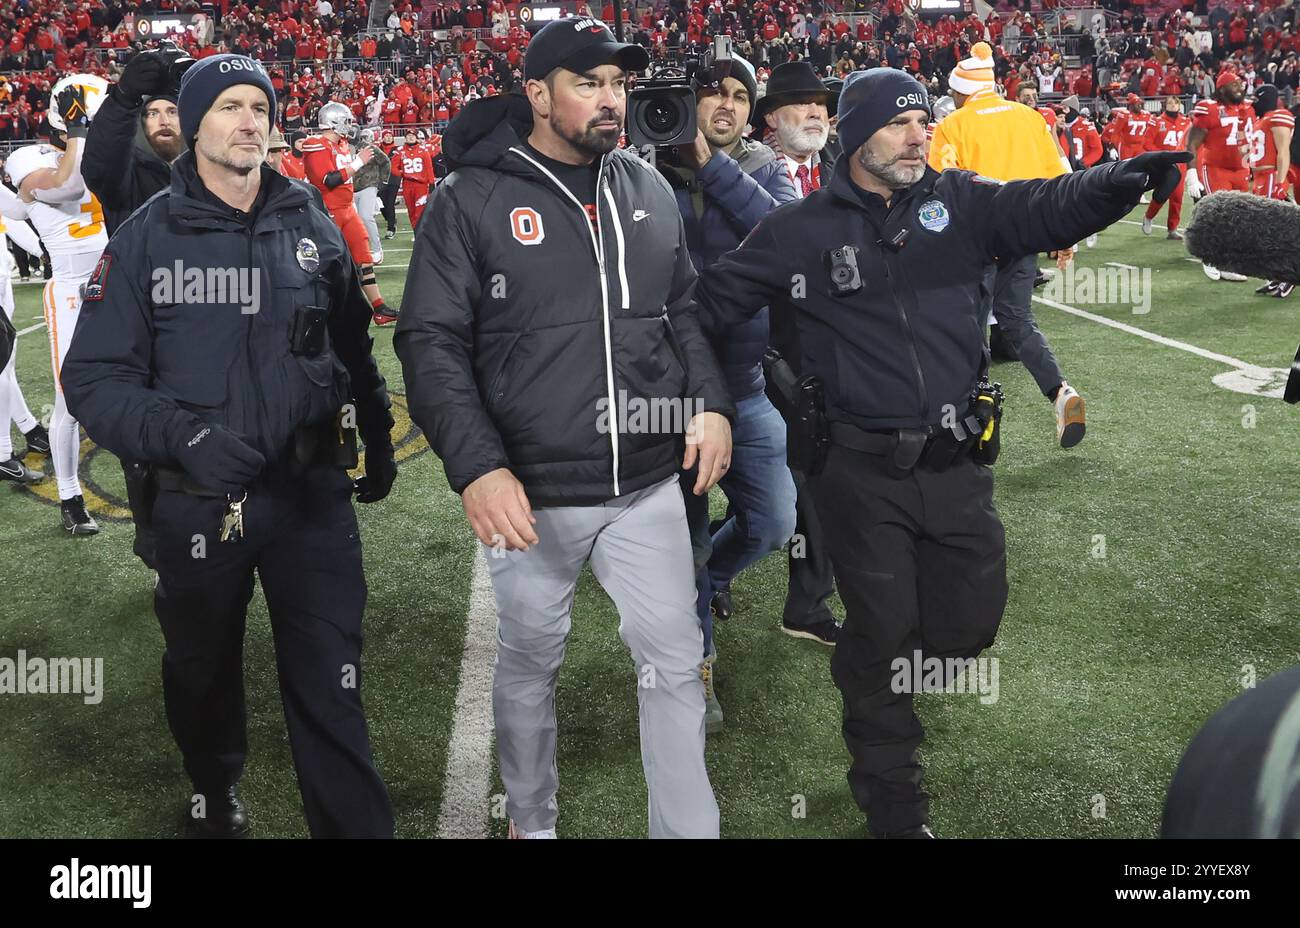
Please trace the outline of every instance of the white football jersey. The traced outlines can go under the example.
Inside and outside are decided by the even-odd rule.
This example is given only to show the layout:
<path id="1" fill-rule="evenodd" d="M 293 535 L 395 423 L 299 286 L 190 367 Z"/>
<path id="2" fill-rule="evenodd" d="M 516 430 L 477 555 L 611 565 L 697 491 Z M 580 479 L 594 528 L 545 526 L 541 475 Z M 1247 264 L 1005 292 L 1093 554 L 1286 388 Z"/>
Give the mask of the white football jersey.
<path id="1" fill-rule="evenodd" d="M 101 204 L 87 188 L 79 200 L 60 204 L 50 204 L 37 201 L 29 205 L 29 217 L 50 256 L 54 279 L 83 281 L 90 276 L 108 241 Z M 42 144 L 26 146 L 14 151 L 5 162 L 5 169 L 16 187 L 20 187 L 23 180 L 34 171 L 44 168 L 57 169 L 63 153 L 54 147 Z"/>

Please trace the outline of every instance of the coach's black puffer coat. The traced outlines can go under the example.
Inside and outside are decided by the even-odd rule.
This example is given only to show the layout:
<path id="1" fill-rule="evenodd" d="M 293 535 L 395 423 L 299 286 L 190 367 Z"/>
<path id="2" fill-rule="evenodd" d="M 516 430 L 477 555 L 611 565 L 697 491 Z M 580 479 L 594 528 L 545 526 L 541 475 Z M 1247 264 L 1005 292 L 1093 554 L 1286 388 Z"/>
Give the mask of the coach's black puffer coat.
<path id="1" fill-rule="evenodd" d="M 735 413 L 715 359 L 699 327 L 692 292 L 695 279 L 674 194 L 660 174 L 630 152 L 615 150 L 602 158 L 598 192 L 599 231 L 594 230 L 583 207 L 520 143 L 531 132 L 531 108 L 523 96 L 506 95 L 473 102 L 450 126 L 443 145 L 454 172 L 432 192 L 415 244 L 395 341 L 407 385 L 410 413 L 443 461 L 450 484 L 458 492 L 491 470 L 507 466 L 521 480 L 533 505 L 590 505 L 641 489 L 679 471 L 679 436 L 665 430 L 677 408 L 678 433 L 691 412 L 715 411 L 732 418 Z M 658 408 L 659 422 L 636 422 L 635 414 Z"/>

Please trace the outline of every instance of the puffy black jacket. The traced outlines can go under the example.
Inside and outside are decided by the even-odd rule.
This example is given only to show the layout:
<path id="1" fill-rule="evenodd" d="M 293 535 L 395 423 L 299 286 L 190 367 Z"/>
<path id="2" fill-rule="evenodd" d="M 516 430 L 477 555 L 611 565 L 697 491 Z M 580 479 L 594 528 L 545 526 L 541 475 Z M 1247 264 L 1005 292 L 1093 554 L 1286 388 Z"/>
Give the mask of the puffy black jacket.
<path id="1" fill-rule="evenodd" d="M 205 199 L 189 151 L 174 164 L 171 184 L 132 215 L 113 236 L 87 286 L 75 335 L 62 367 L 61 382 L 70 408 L 96 442 L 126 460 L 169 463 L 177 436 L 197 422 L 221 425 L 235 432 L 273 463 L 284 458 L 296 428 L 330 422 L 350 397 L 355 403 L 358 429 L 367 444 L 386 443 L 392 423 L 386 386 L 371 354 L 370 310 L 342 235 L 327 215 L 313 207 L 306 191 L 264 165 L 260 171 L 266 199 L 251 226 Z M 290 330 L 297 307 L 328 308 L 326 349 L 312 358 L 290 352 Z M 208 272 L 236 272 L 235 287 L 228 278 Z"/>
<path id="2" fill-rule="evenodd" d="M 413 252 L 394 345 L 402 363 L 412 419 L 424 430 L 456 492 L 495 468 L 510 467 L 535 505 L 592 505 L 648 486 L 679 471 L 679 436 L 637 420 L 636 412 L 676 410 L 679 434 L 692 412 L 715 411 L 733 418 L 734 410 L 712 352 L 699 327 L 692 292 L 695 279 L 675 198 L 661 175 L 630 152 L 616 150 L 602 158 L 598 193 L 599 233 L 595 232 L 584 208 L 520 143 L 532 132 L 531 106 L 518 94 L 476 100 L 452 122 L 442 142 L 453 171 L 431 194 Z"/>
<path id="3" fill-rule="evenodd" d="M 87 188 L 98 198 L 104 211 L 108 235 L 112 235 L 131 213 L 157 192 L 167 187 L 170 181 L 170 166 L 154 152 L 146 140 L 141 125 L 143 107 L 127 108 L 118 101 L 115 94 L 108 93 L 91 123 L 85 143 L 82 172 Z"/>
<path id="4" fill-rule="evenodd" d="M 916 185 L 894 194 L 889 210 L 873 193 L 865 201 L 849 180 L 850 159 L 840 159 L 828 186 L 770 213 L 738 248 L 702 272 L 696 293 L 707 330 L 724 331 L 765 304 L 771 306 L 773 335 L 793 323 L 802 355 L 795 368 L 825 380 L 827 417 L 866 429 L 921 428 L 940 425 L 948 405 L 963 413 L 984 361 L 984 315 L 981 286 L 986 266 L 998 258 L 1009 259 L 1068 246 L 1117 221 L 1135 205 L 1142 191 L 1110 182 L 1116 163 L 1051 179 L 1001 183 L 964 171 L 927 172 Z M 827 253 L 844 245 L 856 246 L 861 288 L 840 296 L 832 283 Z"/>

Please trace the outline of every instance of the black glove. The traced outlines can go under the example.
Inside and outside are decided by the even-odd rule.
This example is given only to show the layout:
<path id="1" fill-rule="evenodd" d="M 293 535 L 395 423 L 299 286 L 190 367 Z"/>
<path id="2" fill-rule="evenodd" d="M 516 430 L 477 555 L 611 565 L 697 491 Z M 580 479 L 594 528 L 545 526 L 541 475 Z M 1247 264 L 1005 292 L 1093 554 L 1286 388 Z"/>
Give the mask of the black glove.
<path id="1" fill-rule="evenodd" d="M 59 114 L 63 118 L 68 136 L 84 138 L 88 132 L 90 119 L 86 104 L 84 87 L 77 85 L 70 85 L 61 92 L 56 101 Z"/>
<path id="2" fill-rule="evenodd" d="M 397 467 L 391 441 L 386 443 L 366 446 L 365 453 L 365 474 L 355 480 L 356 499 L 362 503 L 373 503 L 381 501 L 388 495 L 397 476 Z"/>
<path id="3" fill-rule="evenodd" d="M 115 87 L 115 93 L 120 103 L 126 107 L 133 109 L 141 105 L 146 98 L 162 93 L 169 88 L 169 77 L 170 63 L 164 53 L 156 50 L 147 50 L 136 54 L 127 63 Z"/>
<path id="4" fill-rule="evenodd" d="M 179 429 L 172 451 L 174 456 L 191 479 L 204 487 L 229 493 L 244 488 L 260 474 L 266 463 L 264 456 L 224 427 L 196 421 L 190 427 Z"/>
<path id="5" fill-rule="evenodd" d="M 1162 202 L 1168 198 L 1181 179 L 1179 165 L 1191 162 L 1193 157 L 1188 151 L 1163 151 L 1159 152 L 1149 152 L 1118 162 L 1112 170 L 1111 177 L 1112 183 L 1135 191 L 1138 195 L 1148 190 L 1153 191 L 1153 199 Z"/>

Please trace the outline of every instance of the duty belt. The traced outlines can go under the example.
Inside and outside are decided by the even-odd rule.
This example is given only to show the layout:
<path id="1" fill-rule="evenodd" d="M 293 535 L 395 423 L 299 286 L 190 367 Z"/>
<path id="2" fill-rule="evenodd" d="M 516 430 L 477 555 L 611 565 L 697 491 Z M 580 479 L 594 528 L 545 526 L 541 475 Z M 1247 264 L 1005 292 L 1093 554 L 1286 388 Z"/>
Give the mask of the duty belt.
<path id="1" fill-rule="evenodd" d="M 909 471 L 918 466 L 939 471 L 946 469 L 970 451 L 969 443 L 957 444 L 946 431 L 931 429 L 903 429 L 868 431 L 843 422 L 830 422 L 829 429 L 831 443 L 860 452 L 882 457 L 900 471 Z"/>

